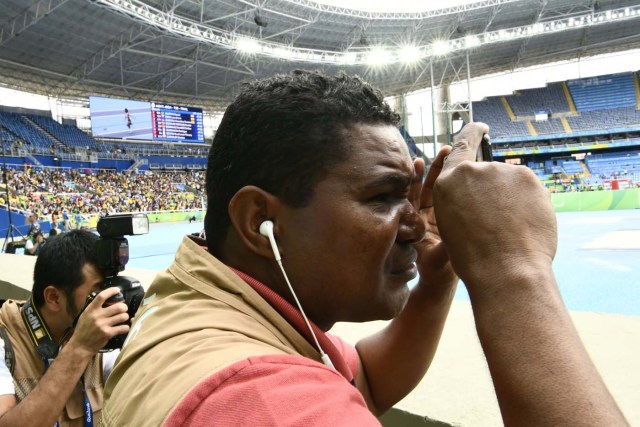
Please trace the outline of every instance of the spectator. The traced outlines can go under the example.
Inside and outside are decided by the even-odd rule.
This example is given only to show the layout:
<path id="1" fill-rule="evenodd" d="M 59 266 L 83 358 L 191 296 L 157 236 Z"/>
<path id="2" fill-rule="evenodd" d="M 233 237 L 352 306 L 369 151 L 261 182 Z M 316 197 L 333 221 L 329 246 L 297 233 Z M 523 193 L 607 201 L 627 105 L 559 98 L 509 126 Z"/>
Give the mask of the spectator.
<path id="1" fill-rule="evenodd" d="M 64 232 L 69 231 L 71 230 L 70 217 L 68 211 L 65 209 L 64 209 L 62 214 L 63 220 L 62 226 L 63 225 L 62 229 Z"/>
<path id="2" fill-rule="evenodd" d="M 27 236 L 35 236 L 41 229 L 41 227 L 37 219 L 37 214 L 33 213 L 30 213 L 27 218 L 27 219 L 30 224 L 30 226 L 28 231 Z"/>
<path id="3" fill-rule="evenodd" d="M 75 229 L 81 229 L 83 220 L 82 216 L 79 211 L 76 211 L 74 214 L 75 225 Z"/>

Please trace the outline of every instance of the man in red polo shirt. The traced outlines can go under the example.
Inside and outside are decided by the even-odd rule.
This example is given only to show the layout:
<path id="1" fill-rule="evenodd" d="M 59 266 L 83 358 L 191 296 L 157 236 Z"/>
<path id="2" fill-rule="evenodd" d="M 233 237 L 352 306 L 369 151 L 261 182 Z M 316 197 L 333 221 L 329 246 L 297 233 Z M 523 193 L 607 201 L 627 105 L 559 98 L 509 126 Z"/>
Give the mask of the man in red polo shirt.
<path id="1" fill-rule="evenodd" d="M 206 241 L 185 237 L 173 264 L 152 283 L 106 388 L 102 423 L 107 426 L 268 426 L 361 426 L 378 424 L 377 417 L 409 393 L 426 373 L 434 355 L 459 277 L 468 288 L 480 338 L 491 370 L 505 423 L 552 425 L 621 425 L 625 421 L 587 356 L 558 294 L 551 266 L 557 241 L 555 217 L 547 193 L 529 169 L 505 164 L 472 162 L 487 125 L 470 123 L 457 137 L 454 147 L 442 148 L 424 179 L 424 161 L 412 160 L 397 127 L 399 120 L 378 91 L 356 77 L 300 71 L 250 83 L 227 109 L 210 150 L 207 177 L 208 212 L 205 219 Z M 383 330 L 352 347 L 326 332 L 338 321 L 360 322 L 393 318 Z M 412 290 L 406 284 L 419 274 L 421 278 Z"/>

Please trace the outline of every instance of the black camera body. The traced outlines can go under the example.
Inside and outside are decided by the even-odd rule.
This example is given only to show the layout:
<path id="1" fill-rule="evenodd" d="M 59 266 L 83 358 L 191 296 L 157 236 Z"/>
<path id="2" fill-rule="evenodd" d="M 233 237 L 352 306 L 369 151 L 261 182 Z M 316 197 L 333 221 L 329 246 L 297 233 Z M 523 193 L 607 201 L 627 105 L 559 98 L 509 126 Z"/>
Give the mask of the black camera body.
<path id="1" fill-rule="evenodd" d="M 120 302 L 124 302 L 128 308 L 129 319 L 126 323 L 130 325 L 130 319 L 134 317 L 144 297 L 145 292 L 139 280 L 128 276 L 118 276 L 119 272 L 123 271 L 129 259 L 129 249 L 128 242 L 124 235 L 136 235 L 148 233 L 148 217 L 144 214 L 125 214 L 107 216 L 100 218 L 97 225 L 97 230 L 100 236 L 97 243 L 97 261 L 98 267 L 106 278 L 101 285 L 102 290 L 112 287 L 118 287 L 121 291 L 107 300 L 103 306 L 108 306 Z M 123 347 L 127 334 L 114 336 L 100 351 L 109 351 Z M 88 298 L 88 304 L 98 294 L 94 292 Z"/>

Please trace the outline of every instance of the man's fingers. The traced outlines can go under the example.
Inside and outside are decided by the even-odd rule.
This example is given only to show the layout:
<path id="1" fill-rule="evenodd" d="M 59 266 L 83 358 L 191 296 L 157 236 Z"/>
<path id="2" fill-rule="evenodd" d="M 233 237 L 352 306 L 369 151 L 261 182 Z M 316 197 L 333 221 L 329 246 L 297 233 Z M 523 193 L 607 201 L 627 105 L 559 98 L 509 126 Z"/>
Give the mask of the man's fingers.
<path id="1" fill-rule="evenodd" d="M 489 132 L 489 128 L 486 124 L 479 122 L 475 122 L 466 125 L 454 139 L 453 147 L 451 152 L 447 157 L 444 163 L 442 171 L 446 171 L 456 166 L 465 161 L 476 161 L 476 154 L 481 142 L 483 135 Z"/>
<path id="2" fill-rule="evenodd" d="M 444 160 L 451 151 L 451 146 L 444 146 L 439 152 L 431 165 L 422 189 L 420 200 L 419 209 L 430 208 L 433 204 L 433 186 L 443 167 Z"/>
<path id="3" fill-rule="evenodd" d="M 410 186 L 408 198 L 417 210 L 422 188 L 422 181 L 424 174 L 425 167 L 424 160 L 420 158 L 417 158 L 413 160 L 415 176 L 414 179 Z"/>
<path id="4" fill-rule="evenodd" d="M 89 306 L 95 308 L 102 307 L 106 301 L 108 299 L 116 295 L 120 292 L 120 289 L 116 287 L 112 287 L 106 289 L 99 292 Z"/>
<path id="5" fill-rule="evenodd" d="M 128 309 L 127 305 L 123 302 L 119 302 L 105 307 L 103 307 L 103 312 L 105 316 L 109 317 L 122 313 L 127 313 Z"/>
<path id="6" fill-rule="evenodd" d="M 106 325 L 113 326 L 123 324 L 129 321 L 129 317 L 127 313 L 125 312 L 126 313 L 122 313 L 108 317 L 107 317 L 105 321 Z"/>
<path id="7" fill-rule="evenodd" d="M 420 204 L 420 208 L 427 208 L 433 206 L 433 187 L 443 167 L 445 157 L 451 152 L 451 146 L 444 146 L 438 153 L 431 165 L 424 184 L 421 196 Z"/>
<path id="8" fill-rule="evenodd" d="M 126 324 L 119 324 L 121 325 L 114 326 L 111 331 L 112 335 L 110 336 L 113 337 L 120 335 L 128 334 L 129 330 L 130 330 L 130 326 Z"/>
<path id="9" fill-rule="evenodd" d="M 416 176 L 420 178 L 421 181 L 423 175 L 424 175 L 425 166 L 424 159 L 418 157 L 414 159 L 414 168 Z"/>

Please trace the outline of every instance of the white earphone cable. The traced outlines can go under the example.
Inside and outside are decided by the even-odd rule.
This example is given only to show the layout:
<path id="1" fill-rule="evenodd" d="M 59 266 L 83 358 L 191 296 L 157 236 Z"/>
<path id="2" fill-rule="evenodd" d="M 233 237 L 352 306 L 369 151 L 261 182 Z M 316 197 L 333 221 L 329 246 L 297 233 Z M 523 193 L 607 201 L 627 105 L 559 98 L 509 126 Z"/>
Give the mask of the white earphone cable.
<path id="1" fill-rule="evenodd" d="M 335 368 L 329 357 L 323 350 L 318 341 L 316 336 L 306 315 L 289 280 L 287 275 L 285 271 L 281 260 L 277 258 L 277 262 L 282 272 L 286 282 L 293 297 L 311 334 L 320 353 L 323 363 L 328 366 L 334 369 Z"/>

